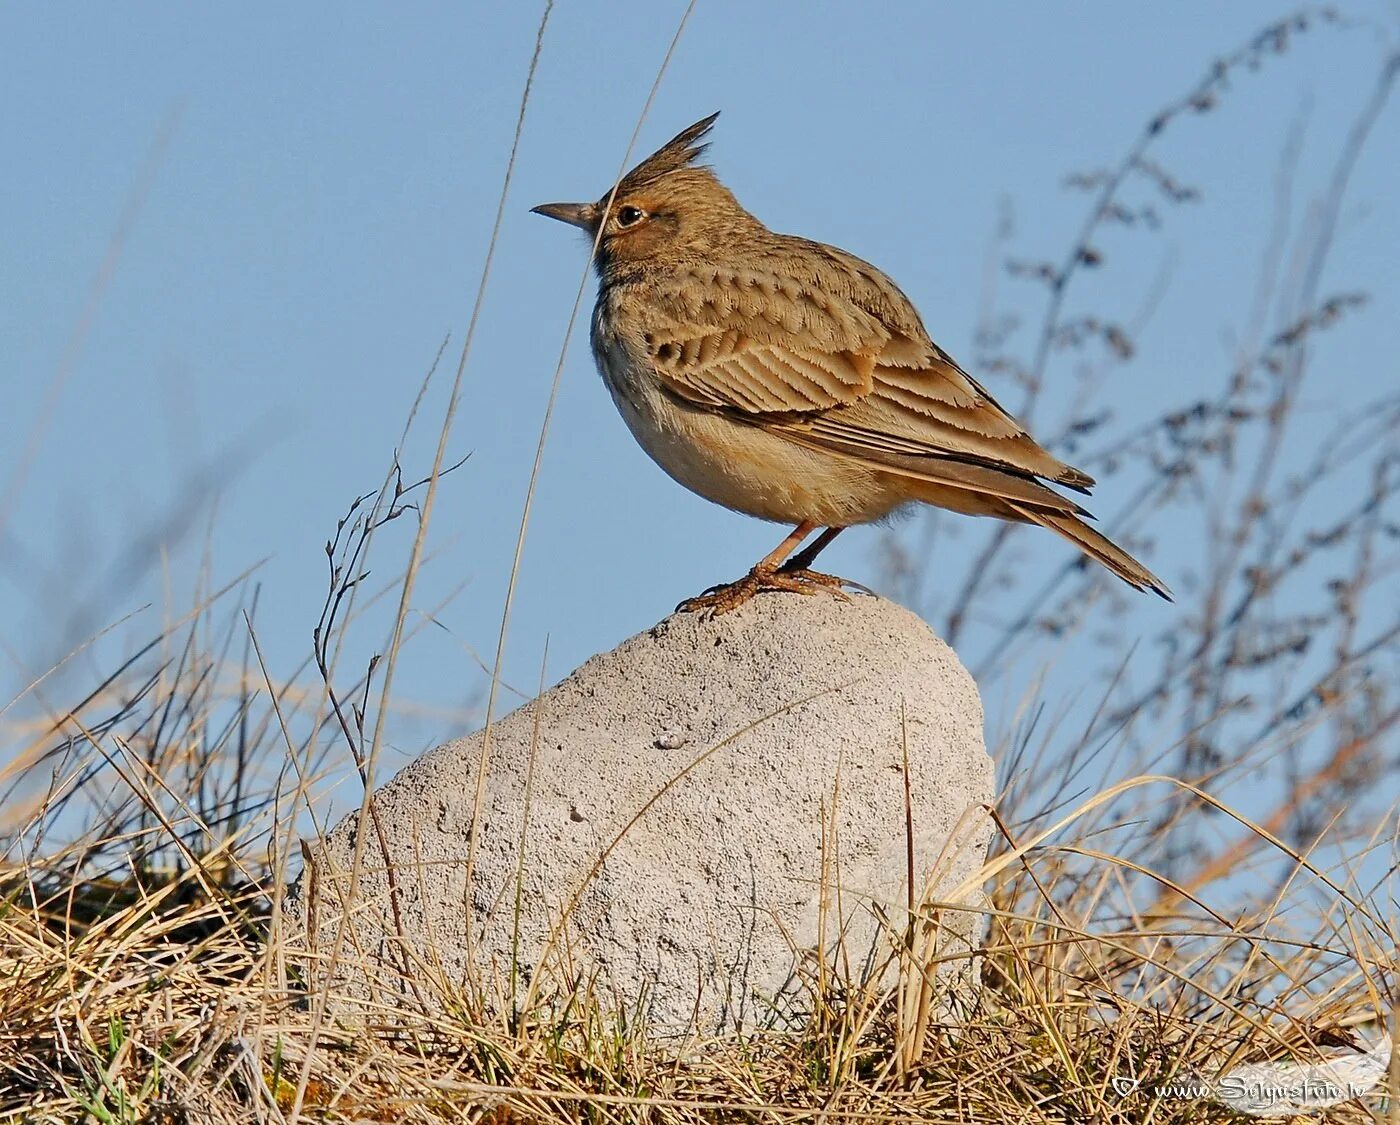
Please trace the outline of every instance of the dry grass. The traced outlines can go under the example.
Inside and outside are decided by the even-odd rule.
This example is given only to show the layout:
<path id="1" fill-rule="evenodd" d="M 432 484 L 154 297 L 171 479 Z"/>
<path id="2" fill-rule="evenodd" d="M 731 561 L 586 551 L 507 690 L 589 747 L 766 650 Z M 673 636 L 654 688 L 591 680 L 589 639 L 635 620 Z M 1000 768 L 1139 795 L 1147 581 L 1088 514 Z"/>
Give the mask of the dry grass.
<path id="1" fill-rule="evenodd" d="M 169 641 L 182 658 L 162 676 L 133 669 L 64 721 L 83 735 L 48 741 L 35 759 L 56 781 L 42 808 L 11 831 L 0 941 L 0 1113 L 28 1120 L 280 1122 L 299 1115 L 319 1120 L 467 1121 L 900 1121 L 1231 1120 L 1229 1111 L 1150 1091 L 1234 1063 L 1344 1042 L 1359 1023 L 1382 1029 L 1394 994 L 1394 919 L 1344 872 L 1325 872 L 1247 823 L 1293 870 L 1288 886 L 1255 898 L 1237 880 L 1227 912 L 1145 875 L 1146 846 L 1107 847 L 1116 826 L 1144 826 L 1173 783 L 1147 779 L 1123 783 L 1042 824 L 1026 839 L 1006 838 L 986 870 L 995 910 L 982 965 L 983 996 L 959 1033 L 932 1022 L 916 1025 L 891 995 L 849 995 L 813 984 L 811 1017 L 803 1029 L 680 1043 L 651 1035 L 644 1021 L 610 1015 L 586 987 L 515 1019 L 476 1009 L 405 1024 L 365 1011 L 365 1028 L 327 1021 L 313 1034 L 316 1006 L 300 986 L 296 957 L 271 921 L 279 892 L 273 843 L 285 838 L 316 739 L 295 740 L 289 771 L 286 736 L 267 695 L 242 688 L 229 648 L 200 649 L 212 608 Z M 1144 884 L 1170 890 L 1187 907 L 1144 914 Z M 1303 930 L 1287 908 L 1294 897 L 1325 903 Z M 1375 1102 L 1333 1110 L 1330 1120 L 1374 1120 Z M 1143 1083 L 1126 1099 L 1110 1085 L 1116 1077 Z"/>

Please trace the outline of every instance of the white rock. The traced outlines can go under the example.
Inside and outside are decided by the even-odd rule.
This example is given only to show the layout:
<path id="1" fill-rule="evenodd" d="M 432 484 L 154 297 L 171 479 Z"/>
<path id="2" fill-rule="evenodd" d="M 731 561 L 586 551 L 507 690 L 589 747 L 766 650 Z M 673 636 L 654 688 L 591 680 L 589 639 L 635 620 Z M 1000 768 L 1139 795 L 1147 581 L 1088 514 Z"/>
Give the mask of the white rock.
<path id="1" fill-rule="evenodd" d="M 902 927 L 906 900 L 905 744 L 908 757 L 918 892 L 948 890 L 979 870 L 991 830 L 978 806 L 993 797 L 993 769 L 983 747 L 981 707 L 975 685 L 947 646 L 910 612 L 875 597 L 765 595 L 718 619 L 680 614 L 590 660 L 556 687 L 494 724 L 470 895 L 466 869 L 482 734 L 440 746 L 403 769 L 375 797 L 398 883 L 398 910 L 412 968 L 406 975 L 380 849 L 373 829 L 366 840 L 353 935 L 336 975 L 336 996 L 433 1007 L 445 1005 L 443 981 L 474 984 L 507 1004 L 514 948 L 518 997 L 537 968 L 544 996 L 576 977 L 592 977 L 620 1008 L 647 1007 L 654 1028 L 712 1030 L 782 1018 L 802 1002 L 794 952 L 845 936 L 844 973 L 869 979 L 890 948 L 878 912 Z M 289 897 L 294 920 L 314 893 L 314 947 L 323 954 L 330 946 L 354 846 L 356 816 L 351 814 L 311 851 L 316 874 Z M 947 947 L 980 940 L 982 918 L 973 911 L 946 911 Z M 975 979 L 964 960 L 960 980 Z"/>

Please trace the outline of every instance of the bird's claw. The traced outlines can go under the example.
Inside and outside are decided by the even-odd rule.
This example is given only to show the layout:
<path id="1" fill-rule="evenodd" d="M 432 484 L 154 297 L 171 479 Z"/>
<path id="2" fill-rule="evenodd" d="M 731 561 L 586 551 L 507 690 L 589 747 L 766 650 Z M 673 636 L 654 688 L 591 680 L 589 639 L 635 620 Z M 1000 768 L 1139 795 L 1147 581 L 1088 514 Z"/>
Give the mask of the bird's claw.
<path id="1" fill-rule="evenodd" d="M 843 600 L 850 599 L 841 587 L 855 584 L 839 577 L 805 569 L 756 568 L 739 580 L 709 588 L 704 593 L 681 602 L 676 608 L 677 613 L 702 612 L 708 611 L 711 617 L 730 612 L 760 593 L 769 592 L 790 592 L 805 595 L 812 595 L 824 590 Z"/>

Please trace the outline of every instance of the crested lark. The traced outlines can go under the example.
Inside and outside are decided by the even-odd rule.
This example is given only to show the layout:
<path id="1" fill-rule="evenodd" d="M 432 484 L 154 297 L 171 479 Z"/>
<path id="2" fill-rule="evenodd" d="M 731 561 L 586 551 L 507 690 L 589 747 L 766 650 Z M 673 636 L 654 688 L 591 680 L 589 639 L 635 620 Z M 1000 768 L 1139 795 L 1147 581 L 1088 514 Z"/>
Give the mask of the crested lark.
<path id="1" fill-rule="evenodd" d="M 1135 559 L 1083 521 L 1088 513 L 1044 481 L 1087 493 L 1093 478 L 1051 456 L 968 374 L 929 338 L 914 306 L 882 271 L 835 247 L 770 231 L 744 209 L 708 168 L 696 164 L 717 113 L 685 130 L 626 175 L 613 191 L 594 203 L 540 205 L 535 212 L 582 228 L 596 238 L 600 287 L 592 322 L 592 348 L 600 373 L 629 428 L 644 450 L 675 480 L 711 501 L 756 517 L 797 526 L 743 578 L 683 603 L 680 608 L 726 612 L 763 590 L 839 590 L 842 580 L 807 569 L 819 551 L 847 525 L 877 521 L 910 502 L 1049 527 L 1134 587 L 1170 597 L 1164 585 Z M 805 550 L 788 558 L 818 527 L 827 529 Z"/>

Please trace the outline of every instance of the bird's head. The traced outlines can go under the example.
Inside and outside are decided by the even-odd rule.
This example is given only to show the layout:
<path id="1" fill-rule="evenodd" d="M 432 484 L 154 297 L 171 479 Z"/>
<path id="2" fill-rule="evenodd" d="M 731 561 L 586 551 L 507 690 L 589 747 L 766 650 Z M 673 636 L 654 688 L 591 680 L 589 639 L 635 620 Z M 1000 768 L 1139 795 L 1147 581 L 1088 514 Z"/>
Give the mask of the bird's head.
<path id="1" fill-rule="evenodd" d="M 695 163 L 708 147 L 701 142 L 718 117 L 716 113 L 690 126 L 624 176 L 615 188 L 593 203 L 549 203 L 532 208 L 533 212 L 579 227 L 598 241 L 597 266 L 605 276 L 610 270 L 650 262 L 685 261 L 710 257 L 741 232 L 758 225 L 708 168 Z"/>

